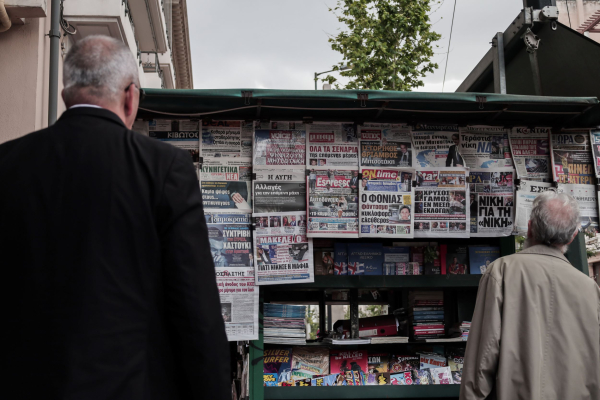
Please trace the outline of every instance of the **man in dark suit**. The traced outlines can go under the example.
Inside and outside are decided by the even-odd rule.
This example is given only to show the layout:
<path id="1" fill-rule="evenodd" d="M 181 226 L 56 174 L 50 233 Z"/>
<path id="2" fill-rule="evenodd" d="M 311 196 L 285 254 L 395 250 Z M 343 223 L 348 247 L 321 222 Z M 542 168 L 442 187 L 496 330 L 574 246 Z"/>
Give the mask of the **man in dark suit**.
<path id="1" fill-rule="evenodd" d="M 452 140 L 454 144 L 450 146 L 446 161 L 446 167 L 465 167 L 464 161 L 462 157 L 459 152 L 459 134 L 452 134 Z"/>
<path id="2" fill-rule="evenodd" d="M 135 119 L 140 95 L 137 63 L 126 46 L 108 37 L 92 36 L 76 42 L 64 61 L 63 98 L 68 109 L 52 127 L 0 145 L 0 249 L 5 267 L 0 290 L 7 300 L 2 302 L 4 340 L 2 389 L 10 399 L 136 400 L 193 399 L 231 399 L 230 360 L 199 187 L 189 153 L 129 130 Z"/>
<path id="3" fill-rule="evenodd" d="M 350 180 L 349 182 L 349 186 L 350 186 L 352 192 L 356 192 L 358 188 L 358 171 L 353 171 L 353 175 Z"/>

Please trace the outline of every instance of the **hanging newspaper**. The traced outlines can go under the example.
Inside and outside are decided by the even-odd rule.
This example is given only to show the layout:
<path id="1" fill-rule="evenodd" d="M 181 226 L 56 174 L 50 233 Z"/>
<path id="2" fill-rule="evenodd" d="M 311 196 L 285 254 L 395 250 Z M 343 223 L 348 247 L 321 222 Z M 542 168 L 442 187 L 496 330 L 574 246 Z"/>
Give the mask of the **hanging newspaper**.
<path id="1" fill-rule="evenodd" d="M 591 143 L 593 155 L 593 163 L 595 167 L 596 177 L 600 177 L 600 130 L 591 130 L 590 133 Z"/>
<path id="2" fill-rule="evenodd" d="M 251 222 L 251 217 L 249 213 L 228 213 L 227 211 L 217 212 L 208 210 L 205 214 L 207 224 L 210 248 L 215 267 L 253 267 L 252 256 L 252 242 L 250 226 Z"/>
<path id="3" fill-rule="evenodd" d="M 218 287 L 221 304 L 221 311 L 225 326 L 228 341 L 258 340 L 259 289 L 255 284 L 254 268 L 235 268 L 225 267 L 216 269 L 216 279 Z"/>
<path id="4" fill-rule="evenodd" d="M 468 173 L 465 168 L 430 168 L 432 169 L 417 170 L 417 186 L 414 190 L 414 237 L 423 237 L 468 238 L 470 234 L 470 218 L 466 200 L 469 196 L 467 181 Z"/>
<path id="5" fill-rule="evenodd" d="M 468 176 L 469 190 L 470 232 L 472 237 L 487 237 L 510 236 L 513 230 L 514 212 L 514 170 L 510 168 L 495 168 L 491 169 L 471 169 Z"/>
<path id="6" fill-rule="evenodd" d="M 589 131 L 580 131 L 578 132 L 565 132 L 551 135 L 551 155 L 553 170 L 553 178 L 555 182 L 561 183 L 574 184 L 593 185 L 595 181 L 594 177 L 595 173 L 593 163 Z"/>
<path id="7" fill-rule="evenodd" d="M 357 169 L 309 169 L 307 178 L 309 187 L 308 198 L 308 237 L 358 237 L 358 189 L 360 182 Z"/>
<path id="8" fill-rule="evenodd" d="M 412 199 L 414 192 L 412 184 L 415 174 L 414 169 L 401 169 L 363 168 L 359 197 L 359 205 L 360 213 L 359 222 L 360 228 L 359 237 L 368 237 L 413 238 L 413 224 Z"/>
<path id="9" fill-rule="evenodd" d="M 282 217 L 281 222 L 282 226 L 295 226 L 299 224 L 306 227 L 306 180 L 304 171 L 278 170 L 265 170 L 256 172 L 256 179 L 253 183 L 254 214 L 261 213 L 284 212 L 302 212 L 301 218 L 297 219 L 296 214 Z"/>
<path id="10" fill-rule="evenodd" d="M 502 127 L 484 126 L 468 126 L 464 128 L 460 128 L 460 153 L 467 167 L 474 168 L 493 168 L 512 167 L 512 161 L 509 144 L 508 135 L 508 131 Z"/>
<path id="11" fill-rule="evenodd" d="M 251 203 L 251 199 L 250 180 L 239 181 L 202 181 L 201 186 L 203 206 L 205 210 L 217 209 L 224 210 L 238 210 L 252 212 Z"/>
<path id="12" fill-rule="evenodd" d="M 519 127 L 513 129 L 509 136 L 509 141 L 514 164 L 518 178 L 543 182 L 550 182 L 552 177 L 550 166 L 550 153 L 549 136 L 551 132 L 551 128 L 546 127 L 530 128 Z"/>
<path id="13" fill-rule="evenodd" d="M 465 167 L 465 162 L 460 153 L 459 140 L 460 136 L 456 125 L 439 125 L 417 124 L 413 130 L 414 161 L 413 165 L 419 168 L 454 167 Z"/>
<path id="14" fill-rule="evenodd" d="M 514 234 L 523 236 L 527 236 L 528 224 L 533 204 L 533 202 L 539 194 L 549 190 L 555 191 L 556 189 L 553 183 L 546 183 L 542 182 L 521 180 L 515 193 L 516 201 L 515 229 Z"/>
<path id="15" fill-rule="evenodd" d="M 314 282 L 314 268 L 313 259 L 312 240 L 306 237 L 306 227 L 299 224 L 292 226 L 289 221 L 295 217 L 298 222 L 305 216 L 305 212 L 277 212 L 275 213 L 253 213 L 255 220 L 254 249 L 255 247 L 256 284 L 261 285 L 308 282 Z M 264 226 L 262 222 L 264 218 L 268 218 L 268 226 Z M 285 217 L 289 224 L 283 226 Z"/>
<path id="16" fill-rule="evenodd" d="M 207 122 L 203 121 L 202 130 L 201 155 L 203 159 L 203 165 L 201 171 L 201 181 L 232 181 L 249 180 L 249 174 L 251 173 L 252 159 L 252 145 L 253 125 L 244 123 L 243 121 L 215 121 Z"/>
<path id="17" fill-rule="evenodd" d="M 358 142 L 355 127 L 352 123 L 314 123 L 307 126 L 307 130 L 308 136 L 307 141 L 306 164 L 312 168 L 323 167 L 358 167 Z"/>
<path id="18" fill-rule="evenodd" d="M 199 128 L 199 120 L 152 120 L 148 122 L 149 136 L 173 145 L 189 152 L 194 165 L 197 167 L 200 155 Z"/>
<path id="19" fill-rule="evenodd" d="M 599 233 L 598 205 L 596 196 L 597 194 L 595 185 L 562 184 L 559 184 L 558 188 L 558 192 L 568 194 L 574 198 L 579 204 L 581 219 L 581 226 L 589 233 Z"/>
<path id="20" fill-rule="evenodd" d="M 409 126 L 398 124 L 366 124 L 359 127 L 360 133 L 360 163 L 361 167 L 410 167 L 413 165 L 412 160 L 412 150 L 411 130 Z"/>
<path id="21" fill-rule="evenodd" d="M 255 171 L 262 169 L 292 169 L 305 166 L 306 148 L 306 137 L 305 126 L 300 122 L 278 122 L 272 121 L 270 129 L 255 129 L 254 138 L 254 151 L 253 166 Z"/>

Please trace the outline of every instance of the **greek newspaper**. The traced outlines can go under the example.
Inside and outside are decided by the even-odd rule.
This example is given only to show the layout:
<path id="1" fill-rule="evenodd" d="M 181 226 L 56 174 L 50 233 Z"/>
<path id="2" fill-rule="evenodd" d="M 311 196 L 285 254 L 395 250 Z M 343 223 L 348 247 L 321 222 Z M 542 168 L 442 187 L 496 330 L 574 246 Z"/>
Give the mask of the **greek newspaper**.
<path id="1" fill-rule="evenodd" d="M 551 155 L 554 181 L 559 183 L 574 184 L 593 185 L 595 181 L 594 178 L 595 173 L 593 163 L 589 131 L 582 131 L 580 132 L 566 132 L 551 135 Z"/>
<path id="2" fill-rule="evenodd" d="M 513 230 L 514 208 L 514 170 L 510 168 L 495 168 L 491 169 L 471 169 L 468 178 L 469 190 L 470 231 L 472 237 L 494 237 L 511 235 Z"/>
<path id="3" fill-rule="evenodd" d="M 200 155 L 199 128 L 199 121 L 195 120 L 152 120 L 148 122 L 148 128 L 149 136 L 170 144 L 181 149 L 188 151 L 195 166 L 197 167 Z"/>
<path id="4" fill-rule="evenodd" d="M 474 168 L 493 168 L 512 167 L 512 161 L 509 144 L 508 135 L 508 130 L 501 127 L 485 126 L 468 126 L 464 128 L 460 128 L 460 153 L 467 167 Z"/>
<path id="5" fill-rule="evenodd" d="M 469 199 L 469 189 L 467 183 L 468 171 L 463 168 L 432 168 L 430 169 L 417 170 L 417 186 L 414 193 L 414 237 L 423 237 L 469 238 L 470 234 L 470 217 L 466 199 Z"/>
<path id="6" fill-rule="evenodd" d="M 532 128 L 516 127 L 511 132 L 509 136 L 509 142 L 518 179 L 524 179 L 543 182 L 550 182 L 552 177 L 550 166 L 550 150 L 549 137 L 551 132 L 551 128 L 545 127 Z"/>
<path id="7" fill-rule="evenodd" d="M 460 137 L 457 125 L 439 125 L 417 124 L 413 130 L 413 139 L 414 153 L 413 166 L 420 168 L 453 167 L 465 167 L 465 162 L 460 153 L 460 148 L 459 143 Z"/>
<path id="8" fill-rule="evenodd" d="M 590 130 L 590 135 L 593 157 L 593 163 L 595 167 L 596 177 L 600 177 L 600 130 Z"/>
<path id="9" fill-rule="evenodd" d="M 516 199 L 515 231 L 516 235 L 526 236 L 528 228 L 528 224 L 534 200 L 539 194 L 549 190 L 556 190 L 553 183 L 546 183 L 542 182 L 521 180 L 519 185 L 515 193 Z"/>
<path id="10" fill-rule="evenodd" d="M 255 129 L 254 138 L 254 153 L 253 166 L 255 171 L 262 169 L 292 169 L 305 166 L 306 154 L 306 134 L 305 127 L 302 123 L 288 122 L 279 122 L 271 121 L 271 129 Z"/>
<path id="11" fill-rule="evenodd" d="M 253 183 L 254 214 L 260 213 L 283 212 L 303 212 L 302 220 L 305 225 L 306 221 L 306 186 L 305 173 L 302 171 L 280 170 L 264 170 L 256 173 L 256 179 Z M 284 217 L 281 222 L 284 226 L 292 221 Z M 294 226 L 298 222 L 294 217 Z"/>
<path id="12" fill-rule="evenodd" d="M 412 181 L 415 175 L 414 169 L 363 168 L 359 199 L 359 207 L 360 213 L 359 222 L 360 228 L 359 237 L 381 237 L 404 238 L 413 238 L 413 220 L 412 200 L 414 192 L 412 185 Z"/>
<path id="13" fill-rule="evenodd" d="M 308 237 L 358 237 L 358 189 L 360 182 L 357 169 L 311 169 L 307 171 L 308 191 Z"/>
<path id="14" fill-rule="evenodd" d="M 558 189 L 558 193 L 566 193 L 572 196 L 579 204 L 581 219 L 581 226 L 586 229 L 587 232 L 592 233 L 599 233 L 598 207 L 596 187 L 592 185 L 564 184 L 559 184 Z"/>
<path id="15" fill-rule="evenodd" d="M 216 277 L 221 303 L 221 310 L 229 341 L 246 340 L 254 340 L 258 338 L 258 306 L 259 300 L 258 289 L 254 283 L 254 272 L 250 224 L 251 220 L 250 214 L 244 213 L 230 213 L 206 212 L 205 216 L 209 235 L 210 248 L 216 272 Z"/>
<path id="16" fill-rule="evenodd" d="M 306 153 L 306 165 L 310 168 L 324 167 L 328 168 L 333 167 L 358 167 L 358 142 L 354 125 L 351 123 L 314 123 L 309 125 L 307 130 L 308 134 L 307 144 L 308 150 Z"/>
<path id="17" fill-rule="evenodd" d="M 412 155 L 413 151 L 412 147 L 411 130 L 409 126 L 397 124 L 366 124 L 359 127 L 360 133 L 360 167 L 412 167 Z"/>

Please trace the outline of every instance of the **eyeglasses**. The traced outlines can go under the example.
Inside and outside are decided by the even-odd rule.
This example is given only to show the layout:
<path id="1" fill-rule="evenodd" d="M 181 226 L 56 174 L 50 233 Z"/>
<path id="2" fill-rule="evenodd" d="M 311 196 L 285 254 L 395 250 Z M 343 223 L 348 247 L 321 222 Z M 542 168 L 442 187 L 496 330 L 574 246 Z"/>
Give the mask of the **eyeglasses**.
<path id="1" fill-rule="evenodd" d="M 130 88 L 132 84 L 139 92 L 139 103 L 141 104 L 145 97 L 145 91 L 137 86 L 135 83 L 136 82 L 132 82 L 125 88 L 125 92 L 127 92 Z"/>

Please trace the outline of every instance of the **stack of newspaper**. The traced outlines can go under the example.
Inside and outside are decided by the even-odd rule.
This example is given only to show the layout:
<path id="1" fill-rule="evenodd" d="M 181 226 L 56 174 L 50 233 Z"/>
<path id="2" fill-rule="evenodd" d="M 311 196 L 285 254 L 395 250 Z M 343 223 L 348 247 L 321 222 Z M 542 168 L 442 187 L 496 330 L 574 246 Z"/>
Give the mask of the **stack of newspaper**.
<path id="1" fill-rule="evenodd" d="M 264 304 L 264 343 L 281 344 L 306 344 L 306 329 L 305 320 L 306 306 L 300 306 L 277 304 L 268 304 Z"/>
<path id="2" fill-rule="evenodd" d="M 467 341 L 470 329 L 471 323 L 470 321 L 463 321 L 460 327 L 460 329 L 462 333 L 462 337 L 463 341 Z"/>

